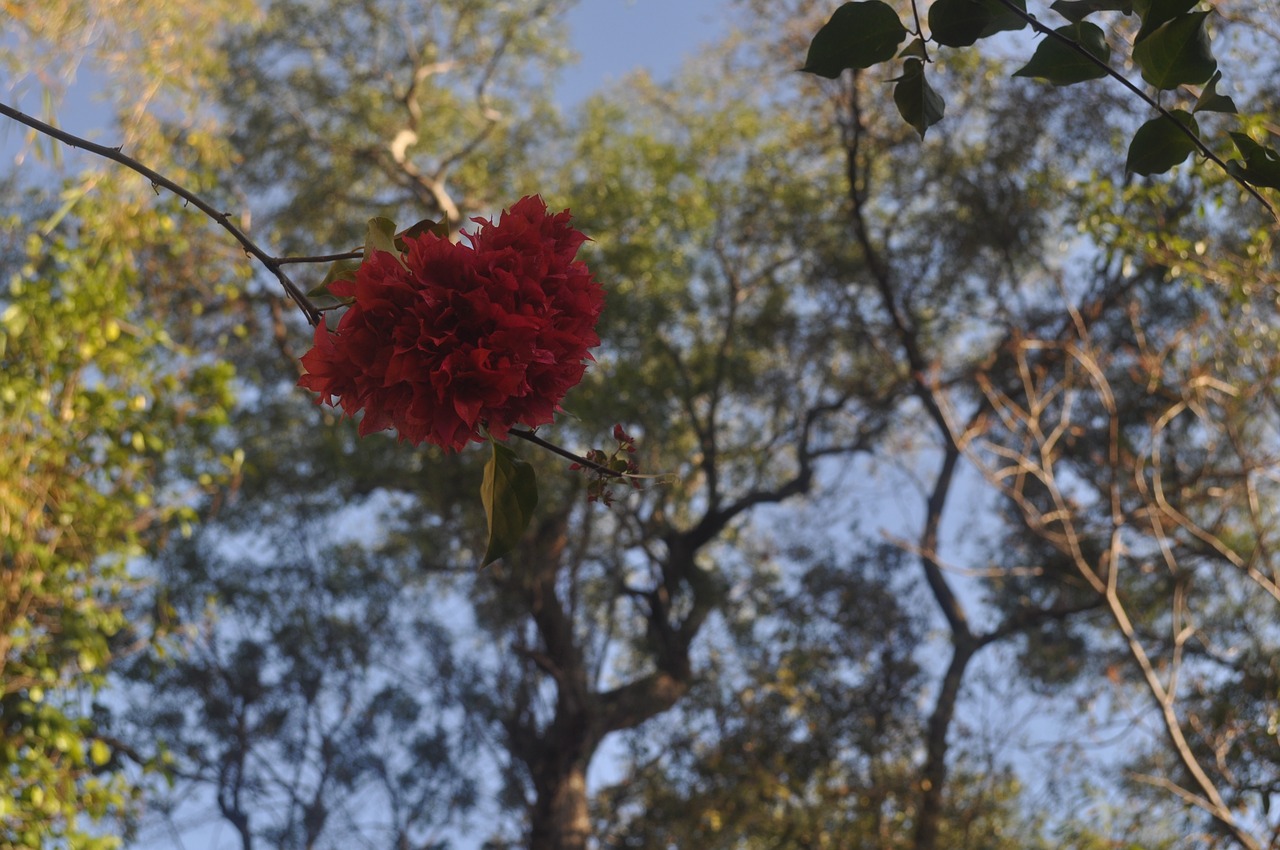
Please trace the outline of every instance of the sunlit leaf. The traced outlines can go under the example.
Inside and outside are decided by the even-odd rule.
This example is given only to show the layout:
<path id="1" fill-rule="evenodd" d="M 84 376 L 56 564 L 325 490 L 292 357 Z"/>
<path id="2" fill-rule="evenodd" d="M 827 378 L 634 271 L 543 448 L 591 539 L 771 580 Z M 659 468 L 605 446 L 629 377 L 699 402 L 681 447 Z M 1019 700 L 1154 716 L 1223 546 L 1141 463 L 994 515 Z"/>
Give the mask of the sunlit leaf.
<path id="1" fill-rule="evenodd" d="M 370 256 L 376 251 L 398 254 L 398 250 L 395 243 L 396 237 L 396 224 L 391 220 L 384 217 L 376 217 L 369 220 L 367 228 L 365 248 L 365 257 Z"/>

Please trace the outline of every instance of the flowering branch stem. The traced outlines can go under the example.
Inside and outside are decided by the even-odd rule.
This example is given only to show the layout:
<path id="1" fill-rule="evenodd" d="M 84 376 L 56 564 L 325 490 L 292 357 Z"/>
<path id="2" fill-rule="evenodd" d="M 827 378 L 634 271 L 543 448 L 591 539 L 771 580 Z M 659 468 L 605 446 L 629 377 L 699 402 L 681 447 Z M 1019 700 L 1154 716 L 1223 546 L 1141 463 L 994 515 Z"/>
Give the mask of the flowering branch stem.
<path id="1" fill-rule="evenodd" d="M 1171 112 L 1124 75 L 1110 66 L 1108 62 L 1096 56 L 1074 39 L 1046 25 L 1012 0 L 998 0 L 1001 4 L 1013 13 L 1024 20 L 1037 32 L 1064 45 L 1103 71 L 1110 77 L 1120 83 L 1176 127 L 1191 140 L 1198 151 L 1221 169 L 1262 205 L 1274 219 L 1280 220 L 1280 215 L 1257 189 L 1228 168 L 1226 163 L 1210 149 L 1194 130 L 1176 118 Z"/>
<path id="2" fill-rule="evenodd" d="M 365 255 L 363 250 L 353 251 L 335 254 L 311 256 L 285 257 L 277 258 L 276 262 L 280 265 L 291 264 L 319 264 L 361 258 Z"/>
<path id="3" fill-rule="evenodd" d="M 296 285 L 282 268 L 284 262 L 269 254 L 232 222 L 229 214 L 218 210 L 198 195 L 123 153 L 121 147 L 104 146 L 54 127 L 5 104 L 0 102 L 0 114 L 27 126 L 68 146 L 81 149 L 124 166 L 148 179 L 157 191 L 163 187 L 204 213 L 234 237 L 249 255 L 255 258 L 279 280 L 286 293 L 302 311 L 310 324 L 315 325 L 321 320 L 321 312 L 302 290 Z"/>
<path id="4" fill-rule="evenodd" d="M 508 430 L 508 434 L 519 438 L 543 448 L 593 471 L 613 478 L 624 479 L 630 477 L 627 473 L 618 471 L 597 463 L 538 437 L 533 431 L 512 428 Z"/>

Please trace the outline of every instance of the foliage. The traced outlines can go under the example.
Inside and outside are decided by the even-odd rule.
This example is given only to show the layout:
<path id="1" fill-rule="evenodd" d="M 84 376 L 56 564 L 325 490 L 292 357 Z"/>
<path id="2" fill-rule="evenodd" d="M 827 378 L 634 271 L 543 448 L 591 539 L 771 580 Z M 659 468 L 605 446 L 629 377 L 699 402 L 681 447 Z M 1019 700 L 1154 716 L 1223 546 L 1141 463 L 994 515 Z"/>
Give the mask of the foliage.
<path id="1" fill-rule="evenodd" d="M 868 69 L 893 60 L 897 46 L 910 35 L 916 36 L 897 56 L 903 62 L 894 97 L 904 120 L 921 135 L 943 118 L 944 102 L 927 80 L 926 69 L 931 62 L 928 41 L 945 48 L 966 48 L 1000 33 L 1031 28 L 1044 39 L 1014 76 L 1033 77 L 1062 87 L 1113 76 L 1158 114 L 1133 135 L 1129 156 L 1130 170 L 1145 175 L 1166 173 L 1195 150 L 1214 160 L 1245 187 L 1277 187 L 1271 163 L 1280 162 L 1280 153 L 1242 131 L 1230 133 L 1242 158 L 1225 164 L 1210 148 L 1217 147 L 1187 111 L 1146 94 L 1111 65 L 1114 46 L 1120 44 L 1127 65 L 1137 67 L 1143 80 L 1159 93 L 1170 92 L 1193 112 L 1237 112 L 1234 102 L 1215 93 L 1222 76 L 1213 54 L 1209 26 L 1212 11 L 1195 11 L 1196 2 L 1149 0 L 1110 2 L 1054 2 L 1048 9 L 1069 23 L 1051 29 L 1020 0 L 931 0 L 927 10 L 928 34 L 920 27 L 920 0 L 910 0 L 917 29 L 909 31 L 892 7 L 881 0 L 843 3 L 813 38 L 804 71 L 834 79 L 847 69 Z M 1138 28 L 1131 45 L 1123 30 L 1128 18 L 1137 18 Z M 1200 91 L 1182 91 L 1186 85 L 1201 85 Z"/>
<path id="2" fill-rule="evenodd" d="M 101 834 L 93 822 L 126 815 L 134 788 L 124 760 L 130 751 L 103 735 L 98 700 L 111 661 L 147 635 L 147 622 L 126 620 L 124 605 L 137 588 L 128 564 L 173 530 L 189 530 L 196 505 L 231 472 L 238 461 L 201 451 L 227 414 L 229 367 L 184 353 L 151 315 L 140 296 L 138 265 L 152 243 L 171 238 L 172 219 L 150 218 L 132 230 L 104 224 L 130 215 L 124 208 L 87 201 L 46 221 L 21 246 L 10 246 L 5 263 L 13 270 L 0 319 L 0 446 L 6 459 L 0 479 L 0 572 L 3 583 L 0 760 L 6 781 L 2 798 L 4 842 L 34 848 L 52 840 L 83 848 L 115 846 L 120 838 Z M 14 216 L 8 226 L 19 232 L 28 228 Z"/>
<path id="3" fill-rule="evenodd" d="M 272 202 L 271 240 L 309 254 L 351 247 L 370 214 L 454 222 L 525 192 L 542 191 L 597 240 L 584 248 L 609 294 L 598 364 L 570 397 L 556 438 L 592 445 L 612 427 L 619 451 L 590 458 L 678 472 L 673 481 L 614 495 L 543 455 L 524 467 L 495 444 L 487 507 L 473 497 L 484 460 L 368 437 L 293 391 L 296 324 L 262 288 L 201 279 L 220 259 L 203 240 L 150 240 L 117 296 L 156 308 L 202 355 L 139 351 L 124 364 L 96 352 L 83 376 L 163 374 L 225 356 L 244 384 L 227 429 L 186 436 L 151 424 L 133 446 L 76 463 L 151 463 L 135 473 L 188 518 L 217 480 L 209 449 L 240 445 L 237 484 L 209 523 L 159 549 L 149 527 L 125 551 L 94 544 L 82 561 L 123 583 L 102 602 L 131 640 L 150 609 L 175 614 L 191 628 L 120 666 L 131 710 L 75 727 L 87 755 L 76 776 L 88 786 L 96 740 L 146 761 L 172 749 L 174 789 L 151 788 L 151 810 L 175 820 L 206 800 L 246 846 L 440 845 L 451 830 L 536 849 L 617 846 L 1113 846 L 1129 844 L 1261 847 L 1275 845 L 1277 675 L 1275 633 L 1276 262 L 1270 233 L 1221 172 L 1136 182 L 1234 140 L 1236 176 L 1265 189 L 1275 164 L 1261 116 L 1235 118 L 1211 52 L 1243 27 L 1227 4 L 1055 2 L 1062 19 L 1018 73 L 1061 85 L 998 82 L 1005 70 L 968 46 L 1029 22 L 1023 6 L 998 0 L 935 0 L 924 15 L 931 37 L 879 0 L 847 4 L 809 41 L 824 3 L 754 3 L 757 38 L 730 38 L 668 86 L 634 77 L 562 121 L 538 91 L 561 56 L 551 3 L 278 2 L 223 46 L 235 77 L 220 89 L 242 162 L 220 181 Z M 1053 705 L 1068 737 L 1116 733 L 1106 793 L 1156 823 L 1100 822 L 1095 790 L 1046 759 L 1024 769 L 1009 717 L 1030 696 Z M 1113 74 L 1098 63 L 1119 53 L 1163 96 L 1168 114 L 1141 123 L 1121 96 L 1073 82 Z M 124 225 L 67 231 L 37 256 L 97 281 L 78 259 L 90 231 L 114 246 Z M 536 466 L 546 489 L 537 505 L 517 486 L 512 510 L 531 522 L 527 535 L 503 528 L 498 480 L 528 481 Z M 622 783 L 602 789 L 587 784 L 604 745 L 623 736 Z M 484 527 L 515 548 L 501 563 L 476 573 Z M 88 474 L 68 484 L 47 468 L 46 479 L 87 501 L 115 479 Z M 771 70 L 797 66 L 808 45 L 807 70 L 835 80 L 818 89 L 799 75 L 762 87 Z M 1265 116 L 1274 79 L 1261 70 L 1241 101 Z M 128 583 L 123 558 L 146 552 L 129 566 L 155 582 L 145 595 Z M 898 55 L 902 74 L 885 87 L 872 70 Z M 977 704 L 1009 699 L 984 731 Z M 170 281 L 205 313 L 184 316 Z M 394 246 L 394 226 L 374 225 L 375 239 Z"/>

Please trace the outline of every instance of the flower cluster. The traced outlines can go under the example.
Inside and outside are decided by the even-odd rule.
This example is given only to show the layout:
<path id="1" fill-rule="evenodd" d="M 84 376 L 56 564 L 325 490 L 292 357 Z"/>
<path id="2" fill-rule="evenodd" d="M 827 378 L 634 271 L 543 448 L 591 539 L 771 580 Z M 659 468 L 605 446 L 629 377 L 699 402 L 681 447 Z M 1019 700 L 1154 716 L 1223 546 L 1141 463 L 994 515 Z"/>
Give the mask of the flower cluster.
<path id="1" fill-rule="evenodd" d="M 474 218 L 480 228 L 466 236 L 470 244 L 455 244 L 432 233 L 405 239 L 405 253 L 373 252 L 361 263 L 354 280 L 336 280 L 328 289 L 336 297 L 354 299 L 332 332 L 321 322 L 315 332 L 314 348 L 301 358 L 306 371 L 299 384 L 320 394 L 319 402 L 339 405 L 349 417 L 362 409 L 361 436 L 394 427 L 402 439 L 417 444 L 428 442 L 455 451 L 480 437 L 481 426 L 499 440 L 516 424 L 534 427 L 551 422 L 564 394 L 582 379 L 591 348 L 600 343 L 594 329 L 603 307 L 604 292 L 575 254 L 587 237 L 569 225 L 569 211 L 551 215 L 541 197 L 524 197 L 495 222 Z"/>

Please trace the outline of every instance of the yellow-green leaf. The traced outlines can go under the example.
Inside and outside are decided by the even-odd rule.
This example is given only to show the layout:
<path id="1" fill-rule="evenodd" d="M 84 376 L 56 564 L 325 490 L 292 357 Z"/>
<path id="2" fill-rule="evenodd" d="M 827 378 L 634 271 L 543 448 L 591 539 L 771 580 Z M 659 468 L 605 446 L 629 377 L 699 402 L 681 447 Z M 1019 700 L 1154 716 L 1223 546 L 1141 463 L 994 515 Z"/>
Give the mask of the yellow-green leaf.
<path id="1" fill-rule="evenodd" d="M 536 477 L 533 467 L 521 459 L 508 447 L 491 440 L 492 455 L 484 469 L 481 494 L 488 522 L 489 539 L 481 566 L 487 566 L 513 549 L 528 526 L 538 501 Z"/>

